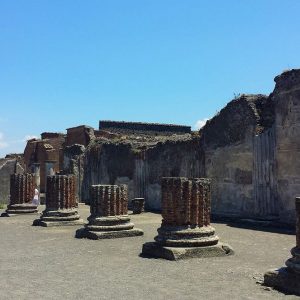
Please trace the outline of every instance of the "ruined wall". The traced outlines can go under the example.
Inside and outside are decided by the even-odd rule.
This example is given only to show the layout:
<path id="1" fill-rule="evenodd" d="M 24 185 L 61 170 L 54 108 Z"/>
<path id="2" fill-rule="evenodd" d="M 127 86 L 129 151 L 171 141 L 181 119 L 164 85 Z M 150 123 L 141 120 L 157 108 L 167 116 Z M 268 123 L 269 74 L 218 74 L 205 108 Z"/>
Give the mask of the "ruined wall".
<path id="1" fill-rule="evenodd" d="M 10 187 L 10 175 L 15 173 L 19 174 L 23 174 L 24 170 L 21 156 L 20 158 L 18 158 L 9 156 L 6 158 L 0 159 L 0 203 L 9 203 Z"/>
<path id="2" fill-rule="evenodd" d="M 128 184 L 129 201 L 136 197 L 144 197 L 146 202 L 146 207 L 153 209 L 160 209 L 161 205 L 160 201 L 161 197 L 160 182 L 161 177 L 172 176 L 196 177 L 200 175 L 200 158 L 198 150 L 199 144 L 199 140 L 196 138 L 190 138 L 179 141 L 166 140 L 166 141 L 149 145 L 145 145 L 138 148 L 128 141 L 118 142 L 108 141 L 104 142 L 100 140 L 90 145 L 85 153 L 84 159 L 84 170 L 82 190 L 82 200 L 89 203 L 89 188 L 91 184 Z"/>
<path id="3" fill-rule="evenodd" d="M 255 203 L 253 191 L 253 161 L 254 157 L 253 152 L 254 145 L 253 140 L 256 130 L 257 121 L 258 117 L 255 108 L 255 102 L 260 98 L 265 98 L 261 95 L 257 96 L 253 95 L 243 96 L 232 101 L 216 116 L 208 122 L 201 132 L 201 145 L 205 154 L 205 176 L 212 180 L 212 210 L 214 214 L 239 215 L 248 215 L 253 214 Z"/>
<path id="4" fill-rule="evenodd" d="M 63 151 L 64 157 L 64 165 L 63 169 L 65 174 L 74 174 L 76 179 L 75 183 L 76 201 L 78 202 L 82 202 L 81 198 L 82 190 L 82 186 L 84 170 L 84 164 L 83 166 L 85 147 L 82 145 L 78 144 L 74 144 L 74 145 L 64 147 L 64 153 Z"/>
<path id="5" fill-rule="evenodd" d="M 65 146 L 70 146 L 76 144 L 87 146 L 94 137 L 94 130 L 93 128 L 88 126 L 82 125 L 83 126 L 79 126 L 67 129 L 67 133 L 66 137 Z"/>
<path id="6" fill-rule="evenodd" d="M 112 121 L 99 121 L 99 129 L 102 130 L 108 130 L 106 131 L 128 134 L 140 133 L 154 135 L 161 135 L 182 134 L 191 133 L 191 126 L 186 126 L 170 124 L 147 123 L 137 122 Z"/>
<path id="7" fill-rule="evenodd" d="M 300 70 L 291 70 L 280 75 L 275 78 L 276 86 L 272 96 L 273 99 L 276 104 L 275 108 L 276 118 L 275 126 L 276 130 L 276 157 L 277 169 L 278 191 L 278 200 L 280 219 L 292 223 L 295 221 L 295 207 L 294 201 L 295 197 L 300 195 Z"/>
<path id="8" fill-rule="evenodd" d="M 295 220 L 294 198 L 300 194 L 300 70 L 290 70 L 275 78 L 276 85 L 273 93 L 268 97 L 260 95 L 243 95 L 231 102 L 201 130 L 201 151 L 204 151 L 205 159 L 205 175 L 212 179 L 212 213 L 229 216 L 246 217 L 276 220 L 285 223 L 293 224 Z"/>
<path id="9" fill-rule="evenodd" d="M 41 136 L 45 139 L 37 139 L 29 140 L 26 145 L 24 152 L 24 156 L 25 166 L 26 172 L 30 173 L 34 173 L 34 164 L 39 162 L 40 166 L 40 191 L 43 192 L 45 191 L 47 170 L 49 161 L 53 162 L 53 171 L 57 172 L 63 168 L 63 154 L 62 150 L 65 139 L 65 135 L 58 133 L 42 133 Z"/>

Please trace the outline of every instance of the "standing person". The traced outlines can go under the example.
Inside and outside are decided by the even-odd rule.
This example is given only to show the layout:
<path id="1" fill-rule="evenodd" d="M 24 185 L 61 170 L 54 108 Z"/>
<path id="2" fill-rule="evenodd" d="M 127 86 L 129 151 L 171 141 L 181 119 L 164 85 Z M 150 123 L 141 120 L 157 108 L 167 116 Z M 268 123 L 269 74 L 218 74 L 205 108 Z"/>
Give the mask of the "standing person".
<path id="1" fill-rule="evenodd" d="M 34 193 L 34 197 L 32 201 L 32 204 L 36 206 L 40 205 L 39 204 L 39 192 L 37 188 L 35 188 Z"/>

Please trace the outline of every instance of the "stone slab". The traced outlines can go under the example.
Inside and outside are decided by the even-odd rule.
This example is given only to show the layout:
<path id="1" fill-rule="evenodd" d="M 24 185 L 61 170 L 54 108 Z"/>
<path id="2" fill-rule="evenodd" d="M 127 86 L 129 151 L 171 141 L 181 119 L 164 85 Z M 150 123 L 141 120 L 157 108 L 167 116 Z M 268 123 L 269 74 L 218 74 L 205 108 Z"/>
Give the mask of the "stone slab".
<path id="1" fill-rule="evenodd" d="M 280 291 L 285 293 L 294 294 L 300 296 L 300 274 L 297 274 L 288 270 L 289 269 L 285 267 L 277 270 L 270 270 L 264 274 L 264 285 L 274 288 Z"/>
<path id="2" fill-rule="evenodd" d="M 142 252 L 142 256 L 148 257 L 152 257 L 161 258 L 174 261 L 174 260 L 194 258 L 197 257 L 208 257 L 225 256 L 234 254 L 233 249 L 227 244 L 219 243 L 215 245 L 211 246 L 197 247 L 166 247 L 159 244 L 155 242 L 148 242 L 143 245 Z"/>
<path id="3" fill-rule="evenodd" d="M 83 219 L 74 220 L 70 221 L 53 221 L 49 222 L 41 220 L 42 219 L 37 219 L 35 220 L 34 220 L 32 225 L 34 226 L 51 227 L 69 226 L 83 225 L 84 223 Z"/>
<path id="4" fill-rule="evenodd" d="M 7 211 L 2 213 L 0 217 L 9 217 L 18 216 L 23 214 L 30 215 L 35 215 L 39 214 L 38 210 L 34 210 L 30 211 L 26 210 L 27 211 L 22 211 L 18 210 L 17 212 L 15 211 Z"/>
<path id="5" fill-rule="evenodd" d="M 140 236 L 144 234 L 142 230 L 137 228 L 132 229 L 128 230 L 108 231 L 90 231 L 83 228 L 78 230 L 77 229 L 75 237 L 78 238 L 86 238 L 96 240 L 103 239 L 107 239 L 120 238 L 127 237 Z"/>

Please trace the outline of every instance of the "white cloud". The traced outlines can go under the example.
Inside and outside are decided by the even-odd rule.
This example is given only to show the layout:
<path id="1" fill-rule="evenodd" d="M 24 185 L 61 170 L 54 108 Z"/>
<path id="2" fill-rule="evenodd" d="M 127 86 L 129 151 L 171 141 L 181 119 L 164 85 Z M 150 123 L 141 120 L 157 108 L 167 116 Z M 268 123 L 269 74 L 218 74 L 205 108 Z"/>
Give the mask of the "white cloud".
<path id="1" fill-rule="evenodd" d="M 195 129 L 193 130 L 198 130 L 204 126 L 209 119 L 210 118 L 206 118 L 199 120 L 195 123 L 193 128 Z"/>
<path id="2" fill-rule="evenodd" d="M 4 148 L 8 147 L 9 144 L 5 141 L 4 136 L 2 132 L 0 132 L 0 149 L 4 149 Z"/>
<path id="3" fill-rule="evenodd" d="M 27 142 L 29 140 L 34 139 L 38 139 L 38 137 L 34 135 L 25 135 L 25 136 L 22 140 L 22 142 Z"/>

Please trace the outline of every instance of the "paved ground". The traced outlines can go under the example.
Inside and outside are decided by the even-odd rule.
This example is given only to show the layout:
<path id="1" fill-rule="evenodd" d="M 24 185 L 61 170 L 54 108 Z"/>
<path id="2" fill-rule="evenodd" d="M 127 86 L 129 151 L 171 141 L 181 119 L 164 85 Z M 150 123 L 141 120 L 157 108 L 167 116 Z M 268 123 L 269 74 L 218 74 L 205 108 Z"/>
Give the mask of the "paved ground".
<path id="1" fill-rule="evenodd" d="M 44 228 L 30 226 L 35 216 L 20 216 L 8 218 L 0 218 L 1 233 L 0 238 L 0 299 L 156 299 L 299 299 L 299 297 L 285 295 L 273 290 L 269 290 L 256 283 L 267 269 L 283 266 L 286 259 L 290 256 L 289 251 L 295 244 L 295 236 L 290 234 L 278 233 L 229 226 L 225 224 L 213 224 L 222 240 L 230 244 L 236 252 L 234 256 L 217 258 L 193 259 L 174 262 L 157 259 L 143 258 L 139 256 L 143 242 L 152 241 L 161 220 L 160 214 L 146 213 L 142 215 L 132 216 L 133 222 L 145 232 L 144 236 L 121 239 L 97 241 L 74 239 L 74 233 L 77 227 L 67 228 Z M 80 205 L 80 213 L 85 219 L 88 215 L 88 207 Z"/>

